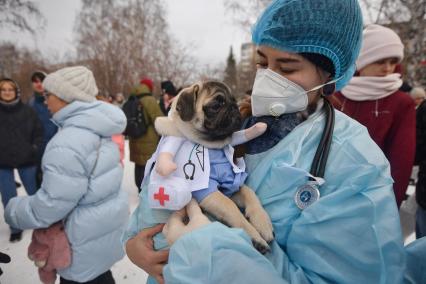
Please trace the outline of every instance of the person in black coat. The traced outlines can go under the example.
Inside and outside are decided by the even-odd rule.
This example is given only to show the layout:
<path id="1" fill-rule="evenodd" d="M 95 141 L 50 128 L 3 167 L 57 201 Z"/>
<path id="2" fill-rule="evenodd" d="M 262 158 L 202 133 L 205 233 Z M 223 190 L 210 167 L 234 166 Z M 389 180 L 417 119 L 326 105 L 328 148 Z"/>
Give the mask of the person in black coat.
<path id="1" fill-rule="evenodd" d="M 43 142 L 43 131 L 41 123 L 36 113 L 30 106 L 26 105 L 21 102 L 19 88 L 17 83 L 10 79 L 2 79 L 0 82 L 0 190 L 4 208 L 11 198 L 15 197 L 17 193 L 14 175 L 14 170 L 16 168 L 27 193 L 31 195 L 35 193 L 37 189 L 36 182 L 36 167 L 39 150 Z M 15 228 L 11 228 L 10 242 L 20 241 L 22 235 L 22 231 Z"/>
<path id="2" fill-rule="evenodd" d="M 173 100 L 178 93 L 174 85 L 171 81 L 168 80 L 166 81 L 161 82 L 162 96 L 159 103 L 161 109 L 163 113 L 167 115 L 171 107 L 171 104 Z"/>
<path id="3" fill-rule="evenodd" d="M 43 137 L 44 137 L 42 145 L 38 154 L 36 180 L 38 189 L 41 185 L 42 179 L 41 160 L 45 149 L 47 145 L 50 140 L 56 133 L 58 129 L 57 125 L 55 125 L 51 119 L 52 117 L 45 103 L 44 92 L 45 94 L 42 83 L 46 76 L 45 72 L 37 71 L 32 74 L 31 78 L 32 86 L 34 92 L 28 103 L 35 111 L 39 118 L 43 128 Z"/>
<path id="4" fill-rule="evenodd" d="M 423 101 L 419 106 L 416 111 L 416 153 L 415 164 L 419 166 L 418 179 L 416 186 L 416 200 L 418 204 L 418 208 L 416 214 L 416 237 L 419 238 L 426 236 L 426 101 Z"/>

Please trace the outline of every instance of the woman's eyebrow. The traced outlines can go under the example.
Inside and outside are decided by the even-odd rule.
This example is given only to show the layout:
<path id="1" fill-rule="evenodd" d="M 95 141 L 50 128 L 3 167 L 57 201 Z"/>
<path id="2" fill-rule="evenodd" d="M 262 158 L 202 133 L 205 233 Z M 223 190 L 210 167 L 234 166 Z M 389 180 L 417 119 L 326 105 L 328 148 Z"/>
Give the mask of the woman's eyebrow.
<path id="1" fill-rule="evenodd" d="M 302 62 L 298 59 L 294 58 L 279 58 L 275 60 L 281 63 L 298 63 Z"/>
<path id="2" fill-rule="evenodd" d="M 267 58 L 266 55 L 259 50 L 257 50 L 257 54 L 262 57 Z"/>

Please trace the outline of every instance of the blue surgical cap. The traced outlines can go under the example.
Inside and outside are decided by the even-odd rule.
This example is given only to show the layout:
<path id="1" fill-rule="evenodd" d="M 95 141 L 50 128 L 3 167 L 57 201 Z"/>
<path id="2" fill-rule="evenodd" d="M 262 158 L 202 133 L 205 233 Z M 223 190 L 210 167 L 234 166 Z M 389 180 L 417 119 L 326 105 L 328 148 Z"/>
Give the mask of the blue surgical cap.
<path id="1" fill-rule="evenodd" d="M 259 18 L 253 29 L 252 38 L 255 45 L 265 45 L 282 51 L 298 53 L 314 53 L 324 55 L 332 61 L 335 71 L 334 79 L 341 78 L 336 84 L 336 89 L 340 90 L 349 82 L 356 70 L 355 63 L 361 47 L 363 23 L 361 10 L 357 0 L 275 0 L 270 4 Z"/>

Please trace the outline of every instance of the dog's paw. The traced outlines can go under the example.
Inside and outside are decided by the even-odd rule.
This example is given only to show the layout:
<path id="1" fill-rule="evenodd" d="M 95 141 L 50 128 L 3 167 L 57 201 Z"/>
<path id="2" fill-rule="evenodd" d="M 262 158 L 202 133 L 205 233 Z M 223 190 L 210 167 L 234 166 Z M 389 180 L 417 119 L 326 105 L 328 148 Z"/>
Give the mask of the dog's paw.
<path id="1" fill-rule="evenodd" d="M 253 210 L 247 209 L 246 213 L 246 217 L 248 220 L 259 233 L 266 242 L 269 243 L 274 239 L 274 235 L 272 223 L 269 216 L 265 210 L 261 207 L 258 208 Z"/>
<path id="2" fill-rule="evenodd" d="M 269 246 L 265 241 L 266 240 L 260 239 L 262 240 L 256 240 L 252 239 L 252 243 L 256 250 L 258 250 L 260 253 L 265 254 L 271 251 L 270 247 Z"/>

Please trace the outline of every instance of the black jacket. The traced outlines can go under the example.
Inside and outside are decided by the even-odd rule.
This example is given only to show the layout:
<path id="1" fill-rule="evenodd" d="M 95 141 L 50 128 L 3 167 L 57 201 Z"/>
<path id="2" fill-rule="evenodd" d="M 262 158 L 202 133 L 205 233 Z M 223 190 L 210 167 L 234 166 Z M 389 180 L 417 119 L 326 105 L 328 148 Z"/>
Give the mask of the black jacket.
<path id="1" fill-rule="evenodd" d="M 37 162 L 37 154 L 43 143 L 43 131 L 41 123 L 35 111 L 30 106 L 26 105 L 19 101 L 16 105 L 7 105 L 0 102 L 0 167 L 5 168 L 15 168 L 23 166 L 35 165 Z"/>
<path id="2" fill-rule="evenodd" d="M 426 210 L 426 100 L 417 108 L 416 115 L 416 155 L 415 164 L 419 165 L 418 179 L 416 187 L 416 198 L 417 202 L 422 208 Z"/>

